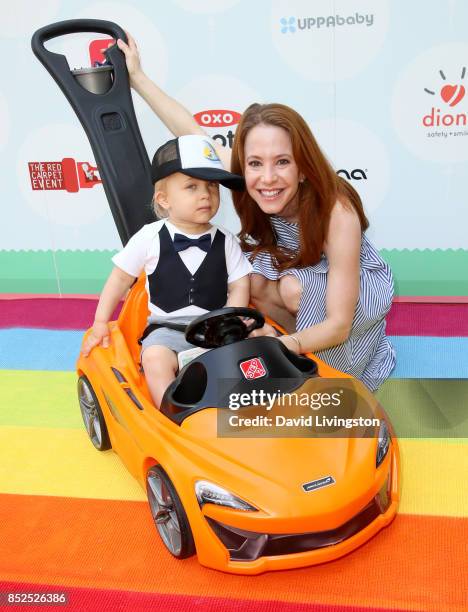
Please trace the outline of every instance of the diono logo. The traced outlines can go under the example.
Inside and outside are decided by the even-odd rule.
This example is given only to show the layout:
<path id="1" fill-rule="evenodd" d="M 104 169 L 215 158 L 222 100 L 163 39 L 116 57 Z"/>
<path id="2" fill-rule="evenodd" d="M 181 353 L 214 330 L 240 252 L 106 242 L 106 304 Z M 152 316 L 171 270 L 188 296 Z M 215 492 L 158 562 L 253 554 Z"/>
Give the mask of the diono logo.
<path id="1" fill-rule="evenodd" d="M 422 122 L 425 127 L 434 127 L 466 126 L 468 117 L 467 113 L 460 113 L 454 114 L 448 113 L 442 114 L 440 108 L 432 107 L 431 112 L 423 117 Z M 452 84 L 445 84 L 440 89 L 439 94 L 442 101 L 450 107 L 455 107 L 462 101 L 465 95 L 465 87 L 461 84 L 456 85 Z M 436 92 L 425 87 L 423 91 L 432 96 L 436 96 Z M 466 72 L 466 67 L 462 67 L 460 80 L 464 79 Z M 446 77 L 443 71 L 439 69 L 439 76 L 446 82 Z"/>
<path id="2" fill-rule="evenodd" d="M 28 162 L 28 165 L 32 190 L 65 190 L 70 193 L 74 193 L 78 192 L 80 188 L 91 188 L 98 184 L 102 184 L 97 168 L 86 162 L 77 162 L 72 158 L 64 158 L 60 161 L 52 162 L 47 161 L 41 162 Z"/>
<path id="3" fill-rule="evenodd" d="M 261 358 L 260 357 L 256 357 L 249 360 L 240 363 L 240 368 L 245 378 L 250 380 L 255 379 L 266 376 L 266 368 Z"/>
<path id="4" fill-rule="evenodd" d="M 442 87 L 440 91 L 440 95 L 443 101 L 448 104 L 452 107 L 457 105 L 464 97 L 465 93 L 465 87 L 462 85 L 453 85 L 447 84 Z M 463 80 L 465 76 L 466 71 L 466 67 L 463 67 L 461 75 L 461 80 Z M 446 76 L 442 70 L 439 70 L 439 74 L 443 80 L 446 80 Z M 424 88 L 425 92 L 431 95 L 436 95 L 434 91 Z"/>
<path id="5" fill-rule="evenodd" d="M 284 34 L 289 32 L 291 33 L 295 33 L 296 29 L 295 25 L 297 20 L 295 19 L 297 18 L 292 17 L 286 18 L 284 17 L 280 19 L 280 24 L 281 32 Z"/>

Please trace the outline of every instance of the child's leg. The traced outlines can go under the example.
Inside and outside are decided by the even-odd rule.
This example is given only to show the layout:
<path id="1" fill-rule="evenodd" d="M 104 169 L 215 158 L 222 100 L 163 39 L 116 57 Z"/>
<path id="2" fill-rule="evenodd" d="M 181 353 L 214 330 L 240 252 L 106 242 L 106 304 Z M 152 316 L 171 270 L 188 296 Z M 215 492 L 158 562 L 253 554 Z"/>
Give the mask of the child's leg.
<path id="1" fill-rule="evenodd" d="M 153 401 L 159 410 L 163 395 L 169 385 L 175 378 L 178 368 L 178 360 L 175 352 L 165 346 L 157 345 L 153 345 L 146 348 L 142 355 L 142 364 L 147 382 Z"/>

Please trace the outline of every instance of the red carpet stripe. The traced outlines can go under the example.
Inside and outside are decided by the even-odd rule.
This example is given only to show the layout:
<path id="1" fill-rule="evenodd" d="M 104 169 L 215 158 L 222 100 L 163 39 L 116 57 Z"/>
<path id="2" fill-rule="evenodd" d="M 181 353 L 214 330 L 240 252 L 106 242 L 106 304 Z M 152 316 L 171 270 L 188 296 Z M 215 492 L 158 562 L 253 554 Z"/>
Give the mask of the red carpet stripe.
<path id="1" fill-rule="evenodd" d="M 19 327 L 58 329 L 86 329 L 92 324 L 97 303 L 97 296 L 72 296 L 57 297 L 34 296 L 20 297 L 13 295 L 6 297 L 0 295 L 0 328 Z M 468 336 L 468 303 L 414 303 L 395 301 L 387 318 L 387 334 L 391 336 L 402 336 L 464 337 Z M 121 310 L 119 306 L 114 316 Z"/>
<path id="2" fill-rule="evenodd" d="M 65 593 L 67 598 L 66 612 L 143 611 L 184 612 L 195 608 L 203 612 L 257 612 L 403 612 L 403 609 L 347 606 L 306 603 L 297 604 L 267 599 L 263 601 L 243 599 L 232 599 L 216 597 L 195 597 L 187 595 L 173 595 L 158 593 L 144 593 L 129 591 L 61 587 L 57 585 L 52 585 L 25 583 L 0 582 L 0 593 Z M 61 606 L 53 606 L 41 605 L 40 610 L 57 612 L 61 610 Z"/>
<path id="3" fill-rule="evenodd" d="M 237 599 L 241 592 L 245 600 L 275 600 L 295 604 L 313 604 L 438 611 L 445 610 L 458 611 L 467 610 L 468 576 L 462 568 L 467 566 L 468 519 L 425 516 L 399 515 L 393 523 L 360 549 L 339 560 L 319 566 L 282 572 L 272 572 L 253 577 L 224 574 L 201 567 L 195 557 L 178 562 L 165 550 L 156 533 L 146 502 L 127 502 L 2 494 L 0 498 L 0 577 L 10 582 L 55 584 L 65 587 L 108 589 L 190 596 Z"/>

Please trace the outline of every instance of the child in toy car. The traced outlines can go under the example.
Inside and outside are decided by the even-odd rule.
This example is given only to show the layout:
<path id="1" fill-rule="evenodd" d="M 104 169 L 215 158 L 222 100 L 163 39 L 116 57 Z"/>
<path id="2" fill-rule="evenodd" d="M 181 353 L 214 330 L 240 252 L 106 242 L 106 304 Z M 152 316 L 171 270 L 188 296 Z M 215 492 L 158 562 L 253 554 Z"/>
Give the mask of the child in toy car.
<path id="1" fill-rule="evenodd" d="M 141 360 L 153 401 L 159 408 L 164 392 L 177 373 L 178 363 L 176 354 L 193 347 L 183 336 L 184 326 L 201 314 L 226 306 L 247 307 L 249 300 L 249 275 L 251 268 L 232 233 L 209 224 L 219 207 L 219 183 L 232 189 L 243 189 L 243 178 L 224 170 L 215 150 L 205 137 L 190 135 L 168 141 L 155 152 L 152 165 L 152 176 L 155 188 L 153 201 L 159 214 L 163 219 L 146 225 L 132 237 L 123 250 L 113 257 L 114 268 L 101 294 L 92 330 L 83 347 L 83 355 L 87 356 L 96 345 L 108 346 L 109 340 L 108 322 L 117 304 L 144 269 L 146 273 L 146 288 L 150 314 L 147 328 L 141 341 L 142 347 Z"/>

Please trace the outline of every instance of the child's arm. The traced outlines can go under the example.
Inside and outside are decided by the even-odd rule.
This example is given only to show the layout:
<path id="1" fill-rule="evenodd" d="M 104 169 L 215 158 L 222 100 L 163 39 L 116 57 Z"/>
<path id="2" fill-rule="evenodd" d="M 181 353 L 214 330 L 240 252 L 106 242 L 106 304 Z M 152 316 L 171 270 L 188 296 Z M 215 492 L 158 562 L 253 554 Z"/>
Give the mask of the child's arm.
<path id="1" fill-rule="evenodd" d="M 250 279 L 248 274 L 235 281 L 228 284 L 228 297 L 225 307 L 248 307 L 250 296 Z"/>
<path id="2" fill-rule="evenodd" d="M 109 331 L 108 322 L 117 305 L 122 298 L 134 282 L 135 278 L 117 267 L 114 267 L 102 291 L 96 311 L 95 318 L 92 329 L 85 342 L 81 351 L 83 356 L 87 357 L 92 349 L 99 344 L 106 348 L 109 346 Z"/>

